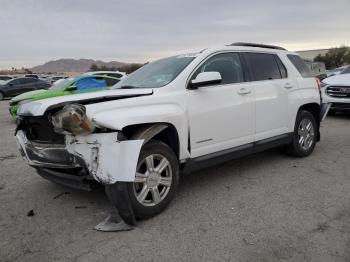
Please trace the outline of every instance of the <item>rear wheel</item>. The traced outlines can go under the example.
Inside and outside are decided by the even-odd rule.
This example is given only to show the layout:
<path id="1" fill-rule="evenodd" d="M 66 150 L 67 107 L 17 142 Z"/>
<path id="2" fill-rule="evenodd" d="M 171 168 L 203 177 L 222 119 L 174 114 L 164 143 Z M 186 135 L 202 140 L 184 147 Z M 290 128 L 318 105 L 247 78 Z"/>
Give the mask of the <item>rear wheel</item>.
<path id="1" fill-rule="evenodd" d="M 307 111 L 302 110 L 298 112 L 296 120 L 295 126 L 292 143 L 287 146 L 287 152 L 294 156 L 301 157 L 306 157 L 312 153 L 316 144 L 318 131 L 318 127 L 314 117 L 311 113 Z"/>

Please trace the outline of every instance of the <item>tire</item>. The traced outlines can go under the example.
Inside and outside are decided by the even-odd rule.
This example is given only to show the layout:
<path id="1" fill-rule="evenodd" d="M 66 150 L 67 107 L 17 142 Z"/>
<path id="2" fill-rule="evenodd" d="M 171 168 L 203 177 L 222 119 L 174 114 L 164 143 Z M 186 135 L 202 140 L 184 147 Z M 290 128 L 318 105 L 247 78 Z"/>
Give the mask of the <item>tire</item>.
<path id="1" fill-rule="evenodd" d="M 296 121 L 293 136 L 292 142 L 287 147 L 287 153 L 294 156 L 299 157 L 305 157 L 310 155 L 313 151 L 315 147 L 317 139 L 318 129 L 319 128 L 313 115 L 309 111 L 301 110 L 297 113 Z"/>
<path id="2" fill-rule="evenodd" d="M 0 93 L 0 101 L 4 99 L 5 96 L 4 95 L 1 91 Z"/>
<path id="3" fill-rule="evenodd" d="M 118 182 L 118 184 L 125 184 L 126 188 L 125 192 L 128 194 L 134 215 L 138 219 L 146 219 L 161 213 L 168 205 L 174 197 L 179 183 L 179 162 L 174 152 L 169 146 L 162 142 L 156 140 L 152 140 L 144 145 L 141 150 L 137 166 L 137 174 L 135 179 L 139 182 L 128 183 L 130 182 Z M 151 171 L 152 169 L 152 162 L 154 169 L 158 168 L 160 163 L 164 164 L 162 172 Z M 113 185 L 107 190 L 113 191 Z M 112 202 L 118 201 L 119 200 L 114 198 Z M 113 195 L 110 192 L 109 195 Z"/>
<path id="4" fill-rule="evenodd" d="M 330 109 L 327 115 L 331 116 L 335 116 L 336 115 L 336 111 L 331 109 Z"/>

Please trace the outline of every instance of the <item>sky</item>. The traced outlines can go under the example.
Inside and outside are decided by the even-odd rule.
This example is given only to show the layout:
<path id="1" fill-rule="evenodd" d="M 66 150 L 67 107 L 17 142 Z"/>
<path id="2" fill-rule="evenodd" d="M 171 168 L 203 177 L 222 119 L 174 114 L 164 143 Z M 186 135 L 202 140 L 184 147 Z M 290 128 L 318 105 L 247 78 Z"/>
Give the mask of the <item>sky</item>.
<path id="1" fill-rule="evenodd" d="M 107 61 L 136 62 L 145 62 L 172 55 L 200 50 L 209 47 L 214 47 L 235 42 L 250 42 L 280 45 L 290 50 L 305 50 L 334 47 L 342 45 L 350 45 L 350 0 L 288 0 L 258 0 L 252 1 L 214 0 L 106 0 L 102 1 L 82 0 L 0 0 L 0 68 L 23 67 L 30 67 L 61 58 L 89 58 Z"/>

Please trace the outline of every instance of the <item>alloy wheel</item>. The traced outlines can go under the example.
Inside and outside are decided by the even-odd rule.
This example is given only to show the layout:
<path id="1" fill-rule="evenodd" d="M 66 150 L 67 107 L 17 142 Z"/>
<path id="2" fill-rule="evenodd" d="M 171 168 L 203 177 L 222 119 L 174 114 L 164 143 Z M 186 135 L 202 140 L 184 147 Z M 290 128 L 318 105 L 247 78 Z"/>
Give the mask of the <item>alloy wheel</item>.
<path id="1" fill-rule="evenodd" d="M 170 190 L 172 183 L 172 168 L 170 163 L 167 158 L 162 155 L 158 154 L 151 154 L 146 157 L 138 164 L 135 178 L 134 187 L 134 191 L 137 201 L 141 204 L 145 206 L 154 206 L 160 203 L 168 194 Z"/>
<path id="2" fill-rule="evenodd" d="M 299 144 L 302 149 L 306 151 L 311 148 L 314 142 L 314 138 L 315 134 L 314 131 L 314 127 L 310 119 L 304 119 L 300 122 L 298 130 L 298 138 Z"/>

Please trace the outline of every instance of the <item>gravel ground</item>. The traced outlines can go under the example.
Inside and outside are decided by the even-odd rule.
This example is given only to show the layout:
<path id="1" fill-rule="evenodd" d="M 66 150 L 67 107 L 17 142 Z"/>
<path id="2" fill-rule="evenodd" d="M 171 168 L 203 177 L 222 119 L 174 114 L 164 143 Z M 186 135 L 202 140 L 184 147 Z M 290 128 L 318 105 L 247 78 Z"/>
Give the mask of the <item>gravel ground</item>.
<path id="1" fill-rule="evenodd" d="M 176 198 L 163 213 L 149 220 L 140 222 L 135 230 L 121 233 L 102 233 L 93 230 L 93 226 L 105 218 L 111 208 L 102 189 L 92 193 L 75 191 L 49 182 L 36 175 L 35 170 L 26 165 L 19 155 L 13 135 L 15 126 L 7 111 L 8 101 L 1 101 L 0 109 L 0 261 L 220 261 L 350 261 L 350 170 L 349 166 L 350 146 L 350 116 L 340 115 L 333 117 L 328 117 L 322 125 L 322 138 L 311 157 L 298 159 L 287 156 L 279 150 L 271 150 L 204 170 L 182 178 L 181 185 Z M 33 209 L 33 216 L 27 215 Z"/>

